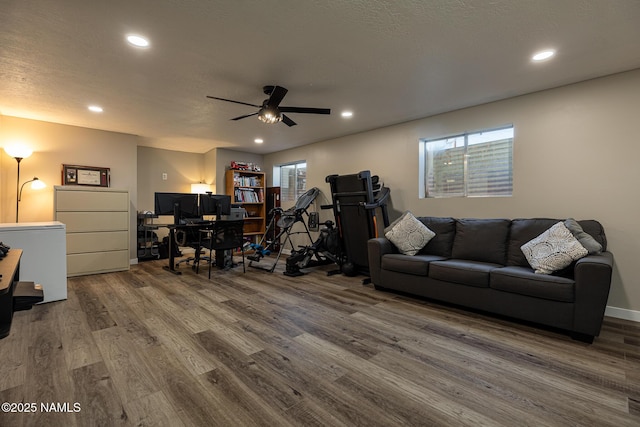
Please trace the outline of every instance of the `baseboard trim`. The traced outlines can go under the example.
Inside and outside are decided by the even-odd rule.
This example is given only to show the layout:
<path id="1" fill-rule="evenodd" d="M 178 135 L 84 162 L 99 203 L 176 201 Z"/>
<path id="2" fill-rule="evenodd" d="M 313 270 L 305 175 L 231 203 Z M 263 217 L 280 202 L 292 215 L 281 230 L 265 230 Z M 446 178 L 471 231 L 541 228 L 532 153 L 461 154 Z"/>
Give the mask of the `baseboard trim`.
<path id="1" fill-rule="evenodd" d="M 135 259 L 130 259 L 130 265 L 134 265 L 138 264 L 138 258 L 133 258 Z"/>
<path id="2" fill-rule="evenodd" d="M 636 322 L 640 322 L 640 311 L 620 308 L 617 307 L 607 306 L 605 311 L 605 315 L 608 316 L 632 321 Z"/>

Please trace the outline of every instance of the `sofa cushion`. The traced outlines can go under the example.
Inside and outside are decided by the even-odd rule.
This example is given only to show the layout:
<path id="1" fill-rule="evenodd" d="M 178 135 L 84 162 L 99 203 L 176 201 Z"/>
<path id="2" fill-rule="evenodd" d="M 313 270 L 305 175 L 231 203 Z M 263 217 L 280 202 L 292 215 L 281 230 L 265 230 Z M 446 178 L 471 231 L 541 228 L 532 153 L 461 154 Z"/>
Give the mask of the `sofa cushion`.
<path id="1" fill-rule="evenodd" d="M 403 215 L 394 221 L 387 227 L 384 230 L 385 237 L 393 243 L 403 255 L 415 255 L 421 249 L 434 237 L 435 233 L 417 219 L 407 210 Z"/>
<path id="2" fill-rule="evenodd" d="M 607 251 L 607 242 L 603 227 L 598 221 L 594 220 L 579 220 L 578 223 L 584 231 L 594 238 L 602 247 L 601 251 Z"/>
<path id="3" fill-rule="evenodd" d="M 559 221 L 555 219 L 537 218 L 533 219 L 515 219 L 511 221 L 509 241 L 507 251 L 507 260 L 506 265 L 512 265 L 526 267 L 531 267 L 521 249 L 523 245 L 544 232 Z"/>
<path id="4" fill-rule="evenodd" d="M 448 217 L 419 217 L 418 219 L 436 234 L 427 244 L 424 248 L 419 251 L 420 254 L 441 256 L 446 258 L 450 258 L 454 239 L 456 231 L 456 222 L 454 218 Z"/>
<path id="5" fill-rule="evenodd" d="M 409 274 L 423 276 L 428 276 L 429 262 L 434 261 L 444 260 L 445 258 L 437 256 L 423 255 L 408 256 L 399 254 L 387 254 L 382 256 L 381 267 L 382 269 L 392 271 Z"/>
<path id="6" fill-rule="evenodd" d="M 456 225 L 456 230 L 451 257 L 455 259 L 471 260 L 504 265 L 506 260 L 507 241 L 509 233 L 510 220 L 504 219 L 458 219 Z"/>
<path id="7" fill-rule="evenodd" d="M 430 263 L 428 275 L 433 279 L 465 285 L 479 287 L 489 287 L 489 274 L 493 269 L 501 267 L 501 265 L 474 261 L 451 259 L 442 261 L 434 261 Z"/>
<path id="8" fill-rule="evenodd" d="M 534 268 L 536 274 L 549 274 L 562 269 L 568 266 L 574 261 L 588 255 L 588 252 L 573 235 L 562 222 L 558 222 L 539 236 L 524 244 L 521 248 L 530 265 Z"/>
<path id="9" fill-rule="evenodd" d="M 509 266 L 492 270 L 490 274 L 490 287 L 497 290 L 552 300 L 566 302 L 574 302 L 574 281 L 568 278 L 551 275 L 541 275 L 534 273 L 532 269 L 525 267 Z"/>
<path id="10" fill-rule="evenodd" d="M 602 245 L 593 238 L 592 236 L 585 232 L 578 222 L 574 218 L 569 218 L 564 221 L 564 224 L 585 249 L 591 254 L 599 254 L 602 250 Z"/>

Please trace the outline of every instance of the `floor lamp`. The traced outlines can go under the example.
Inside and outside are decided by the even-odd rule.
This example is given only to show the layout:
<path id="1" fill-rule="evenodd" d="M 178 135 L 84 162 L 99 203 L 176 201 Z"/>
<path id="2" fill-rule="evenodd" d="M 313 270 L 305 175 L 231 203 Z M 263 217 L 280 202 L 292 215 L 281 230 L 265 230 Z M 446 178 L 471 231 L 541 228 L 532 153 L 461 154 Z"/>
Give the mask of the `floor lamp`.
<path id="1" fill-rule="evenodd" d="M 18 216 L 19 202 L 21 201 L 21 197 L 23 189 L 26 184 L 31 183 L 31 188 L 34 189 L 42 189 L 46 187 L 46 184 L 37 177 L 33 177 L 33 179 L 26 181 L 20 186 L 20 190 L 19 190 L 17 203 L 16 210 L 16 222 L 18 222 Z"/>
<path id="2" fill-rule="evenodd" d="M 18 223 L 19 203 L 20 181 L 20 162 L 25 158 L 29 157 L 34 152 L 27 147 L 17 144 L 5 146 L 4 150 L 7 154 L 12 157 L 17 161 L 17 170 L 16 193 L 16 223 Z"/>

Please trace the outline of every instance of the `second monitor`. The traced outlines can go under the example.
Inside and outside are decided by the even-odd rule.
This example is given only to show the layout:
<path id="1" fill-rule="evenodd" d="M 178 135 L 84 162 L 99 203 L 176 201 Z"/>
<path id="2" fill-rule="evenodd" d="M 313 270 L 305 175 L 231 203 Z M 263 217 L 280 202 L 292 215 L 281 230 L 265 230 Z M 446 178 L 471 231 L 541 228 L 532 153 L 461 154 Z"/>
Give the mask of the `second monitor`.
<path id="1" fill-rule="evenodd" d="M 218 218 L 222 215 L 230 215 L 231 211 L 231 197 L 232 196 L 206 193 L 204 194 L 200 194 L 199 210 L 201 215 L 214 215 Z"/>

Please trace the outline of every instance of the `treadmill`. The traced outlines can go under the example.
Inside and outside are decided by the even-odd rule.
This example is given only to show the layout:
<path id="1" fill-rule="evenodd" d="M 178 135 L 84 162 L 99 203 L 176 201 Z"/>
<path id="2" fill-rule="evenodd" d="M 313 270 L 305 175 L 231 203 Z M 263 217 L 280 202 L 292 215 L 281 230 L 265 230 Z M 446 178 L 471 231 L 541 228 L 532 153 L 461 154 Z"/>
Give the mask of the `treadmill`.
<path id="1" fill-rule="evenodd" d="M 378 236 L 377 211 L 381 212 L 384 228 L 389 225 L 387 206 L 390 190 L 381 183 L 378 176 L 372 176 L 370 171 L 366 170 L 356 174 L 344 175 L 330 175 L 325 178 L 330 185 L 334 215 L 346 258 L 346 262 L 342 266 L 342 272 L 347 275 L 355 275 L 360 274 L 369 275 L 368 254 L 368 240 Z"/>

